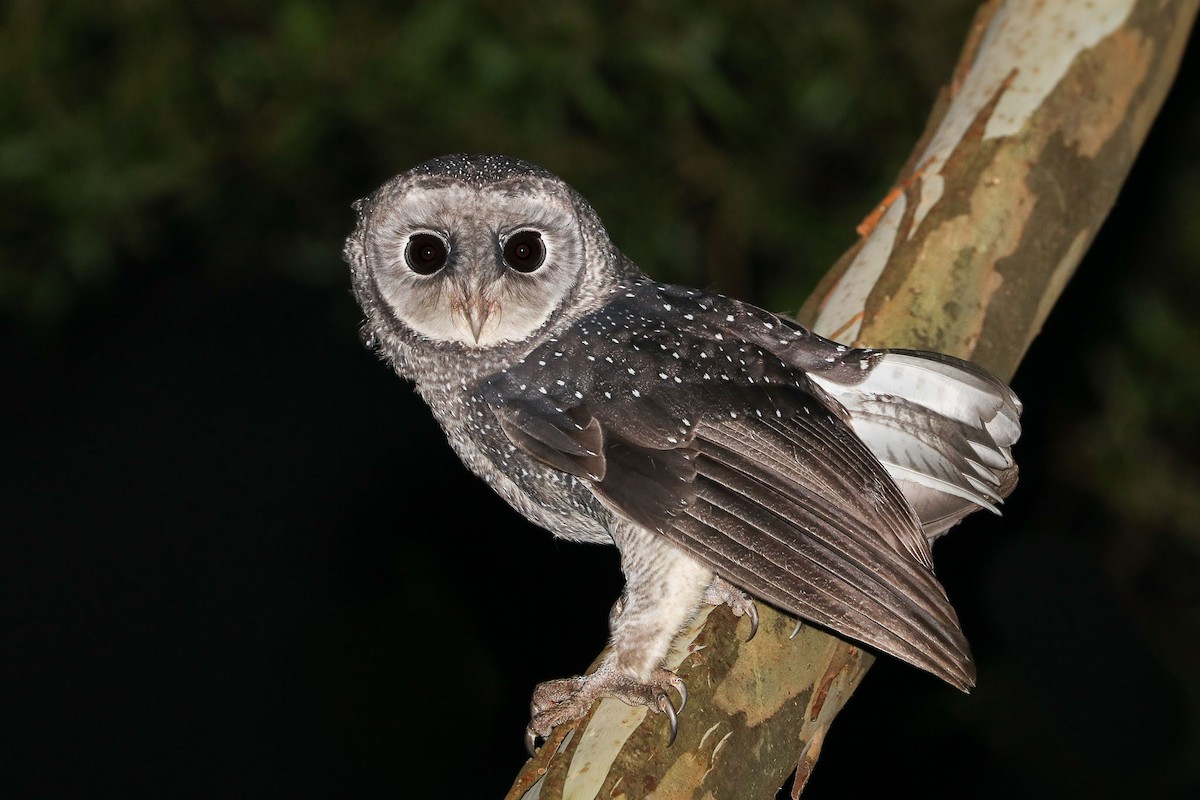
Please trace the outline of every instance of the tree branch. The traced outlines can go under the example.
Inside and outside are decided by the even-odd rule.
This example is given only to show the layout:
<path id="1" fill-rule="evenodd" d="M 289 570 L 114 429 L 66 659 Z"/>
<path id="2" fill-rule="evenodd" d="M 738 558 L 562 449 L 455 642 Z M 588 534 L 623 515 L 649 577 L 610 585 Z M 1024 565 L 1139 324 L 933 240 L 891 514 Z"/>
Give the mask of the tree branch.
<path id="1" fill-rule="evenodd" d="M 825 277 L 797 317 L 825 336 L 872 346 L 917 347 L 965 356 L 1010 379 L 1108 213 L 1176 73 L 1200 0 L 1008 0 L 991 0 L 980 9 L 949 87 L 944 90 L 896 188 L 861 227 L 862 236 Z M 871 664 L 871 654 L 808 626 L 792 641 L 793 620 L 760 603 L 761 626 L 754 640 L 743 642 L 748 629 L 723 608 L 704 614 L 680 640 L 667 665 L 685 678 L 690 694 L 678 741 L 668 748 L 663 717 L 604 699 L 576 726 L 558 731 L 518 775 L 509 799 L 689 797 L 772 798 L 793 769 L 798 769 L 792 797 L 797 797 L 817 759 L 830 725 Z"/>

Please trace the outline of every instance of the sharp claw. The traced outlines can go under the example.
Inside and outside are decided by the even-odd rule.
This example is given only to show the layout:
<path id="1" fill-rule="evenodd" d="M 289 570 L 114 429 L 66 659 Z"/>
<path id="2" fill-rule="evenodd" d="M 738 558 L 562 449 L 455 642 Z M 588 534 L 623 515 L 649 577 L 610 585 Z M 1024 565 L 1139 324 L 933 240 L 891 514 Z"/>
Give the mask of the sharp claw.
<path id="1" fill-rule="evenodd" d="M 793 640 L 799 633 L 803 625 L 803 621 L 798 620 L 795 627 L 794 631 L 788 636 L 789 640 Z"/>
<path id="2" fill-rule="evenodd" d="M 682 713 L 687 704 L 688 696 L 685 682 L 681 679 L 677 679 L 675 685 L 677 690 L 680 695 L 681 700 L 680 704 L 676 710 L 676 713 Z"/>
<path id="3" fill-rule="evenodd" d="M 527 726 L 524 738 L 527 751 L 531 757 L 536 756 L 536 751 L 537 739 L 539 738 L 532 728 Z"/>
<path id="4" fill-rule="evenodd" d="M 678 720 L 677 711 L 671 703 L 669 698 L 665 694 L 660 697 L 659 705 L 662 711 L 667 715 L 670 728 L 670 733 L 668 741 L 668 746 L 672 745 L 677 737 L 678 729 Z"/>
<path id="5" fill-rule="evenodd" d="M 751 628 L 750 633 L 746 641 L 752 640 L 758 631 L 759 623 L 759 617 L 755 606 L 752 601 L 746 613 L 749 618 Z"/>

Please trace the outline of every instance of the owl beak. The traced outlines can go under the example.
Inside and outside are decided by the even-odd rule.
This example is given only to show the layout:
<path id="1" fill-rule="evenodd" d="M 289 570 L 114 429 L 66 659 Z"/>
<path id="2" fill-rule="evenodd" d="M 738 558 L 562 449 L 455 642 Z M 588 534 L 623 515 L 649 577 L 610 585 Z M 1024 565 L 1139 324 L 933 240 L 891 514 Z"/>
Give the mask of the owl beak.
<path id="1" fill-rule="evenodd" d="M 455 293 L 452 302 L 452 307 L 466 324 L 474 340 L 478 344 L 482 336 L 484 328 L 498 308 L 497 301 L 487 298 L 482 291 L 467 289 Z"/>
<path id="2" fill-rule="evenodd" d="M 468 300 L 463 303 L 463 312 L 475 342 L 479 342 L 484 326 L 490 316 L 494 303 L 480 297 L 473 300 Z"/>

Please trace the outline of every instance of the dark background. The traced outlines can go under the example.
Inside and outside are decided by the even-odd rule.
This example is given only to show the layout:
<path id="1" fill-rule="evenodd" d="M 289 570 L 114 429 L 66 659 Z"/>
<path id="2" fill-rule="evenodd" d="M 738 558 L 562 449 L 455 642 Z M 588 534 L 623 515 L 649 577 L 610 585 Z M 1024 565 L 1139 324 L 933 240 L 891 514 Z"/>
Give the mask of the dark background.
<path id="1" fill-rule="evenodd" d="M 975 7 L 971 2 L 735 3 L 438 2 L 341 4 L 326 0 L 257 3 L 21 2 L 0 10 L 0 569 L 0 794 L 6 797 L 251 797 L 502 796 L 521 763 L 529 693 L 536 681 L 580 672 L 599 650 L 620 581 L 615 551 L 560 543 L 524 522 L 459 465 L 416 395 L 361 346 L 340 245 L 354 223 L 350 203 L 396 172 L 443 151 L 500 151 L 558 171 L 594 203 L 620 247 L 658 278 L 730 291 L 777 310 L 793 309 L 854 237 L 853 227 L 889 189 L 954 61 Z M 878 662 L 833 728 L 806 798 L 912 791 L 931 797 L 1190 797 L 1200 786 L 1200 477 L 1197 446 L 1200 259 L 1200 67 L 1194 47 L 1115 209 L 1013 381 L 1026 406 L 1021 485 L 999 520 L 974 517 L 937 545 L 938 568 L 979 657 L 979 687 L 967 697 L 888 659 Z"/>

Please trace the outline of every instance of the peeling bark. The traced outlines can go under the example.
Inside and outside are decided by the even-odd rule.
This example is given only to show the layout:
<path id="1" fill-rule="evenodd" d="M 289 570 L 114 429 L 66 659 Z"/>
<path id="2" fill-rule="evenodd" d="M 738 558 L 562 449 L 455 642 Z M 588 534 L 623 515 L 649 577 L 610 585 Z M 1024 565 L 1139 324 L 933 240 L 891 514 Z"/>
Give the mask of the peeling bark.
<path id="1" fill-rule="evenodd" d="M 798 315 L 820 332 L 865 344 L 920 347 L 971 358 L 1002 376 L 1010 377 L 1111 207 L 1174 76 L 1196 12 L 1196 2 L 1112 0 L 1108 2 L 1015 0 L 987 3 L 980 12 L 954 76 L 911 160 L 900 185 L 907 185 L 868 234 L 838 262 Z"/>
<path id="2" fill-rule="evenodd" d="M 920 347 L 969 358 L 1010 379 L 1105 218 L 1170 87 L 1200 0 L 991 0 L 980 9 L 948 88 L 943 93 L 896 189 L 864 226 L 863 238 L 838 261 L 797 317 L 827 336 L 871 346 Z M 704 613 L 678 643 L 667 664 L 686 680 L 690 696 L 675 745 L 667 748 L 664 718 L 605 699 L 576 727 L 557 732 L 517 776 L 509 800 L 617 798 L 771 798 L 793 770 L 798 770 L 792 797 L 798 797 L 819 756 L 828 728 L 874 659 L 859 648 L 808 626 L 792 641 L 793 620 L 760 603 L 761 627 L 753 641 L 726 608 Z"/>

